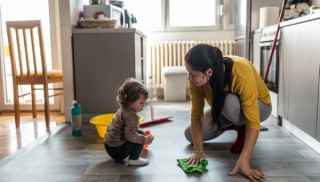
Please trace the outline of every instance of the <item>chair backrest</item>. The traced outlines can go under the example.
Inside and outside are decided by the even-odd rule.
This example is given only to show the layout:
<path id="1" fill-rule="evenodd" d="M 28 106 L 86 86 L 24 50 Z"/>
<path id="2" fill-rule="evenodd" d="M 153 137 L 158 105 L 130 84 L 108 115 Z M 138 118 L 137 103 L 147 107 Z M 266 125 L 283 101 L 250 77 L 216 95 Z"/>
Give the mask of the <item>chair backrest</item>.
<path id="1" fill-rule="evenodd" d="M 47 67 L 45 59 L 45 55 L 43 38 L 40 20 L 33 20 L 31 21 L 10 21 L 6 22 L 9 47 L 10 53 L 10 57 L 12 69 L 12 74 L 14 78 L 19 75 L 20 76 L 29 76 L 33 74 L 41 75 L 47 77 Z"/>

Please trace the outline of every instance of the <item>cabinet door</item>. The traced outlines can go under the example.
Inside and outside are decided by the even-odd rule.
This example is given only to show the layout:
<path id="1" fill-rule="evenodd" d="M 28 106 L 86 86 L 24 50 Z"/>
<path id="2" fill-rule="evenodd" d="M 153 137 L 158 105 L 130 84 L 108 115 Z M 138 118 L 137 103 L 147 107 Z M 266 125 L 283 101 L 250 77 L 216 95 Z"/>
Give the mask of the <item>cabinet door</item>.
<path id="1" fill-rule="evenodd" d="M 295 25 L 284 28 L 283 32 L 284 42 L 282 42 L 285 49 L 285 61 L 287 62 L 288 70 L 288 90 L 289 96 L 288 100 L 289 106 L 288 115 L 288 119 L 294 124 L 310 135 L 314 137 L 316 136 L 316 131 L 318 96 L 318 74 L 319 58 L 320 54 L 319 47 L 314 44 L 320 41 L 316 31 L 318 26 L 319 22 L 311 22 Z"/>
<path id="2" fill-rule="evenodd" d="M 96 34 L 77 34 L 73 36 L 73 43 L 74 69 L 76 98 L 82 106 L 83 113 L 89 114 L 92 113 L 98 113 L 115 112 L 118 107 L 118 103 L 116 102 L 117 90 L 124 80 L 129 77 L 134 77 L 131 61 L 133 55 L 130 51 L 133 45 L 133 41 L 129 42 L 131 35 L 122 33 L 123 34 L 108 34 L 98 33 Z"/>
<path id="3" fill-rule="evenodd" d="M 143 47 L 142 49 L 143 42 L 141 41 L 143 41 L 142 37 L 136 34 L 135 37 L 135 75 L 136 79 L 137 79 L 143 82 L 144 81 L 143 76 L 143 67 L 142 60 L 143 56 L 142 53 Z"/>

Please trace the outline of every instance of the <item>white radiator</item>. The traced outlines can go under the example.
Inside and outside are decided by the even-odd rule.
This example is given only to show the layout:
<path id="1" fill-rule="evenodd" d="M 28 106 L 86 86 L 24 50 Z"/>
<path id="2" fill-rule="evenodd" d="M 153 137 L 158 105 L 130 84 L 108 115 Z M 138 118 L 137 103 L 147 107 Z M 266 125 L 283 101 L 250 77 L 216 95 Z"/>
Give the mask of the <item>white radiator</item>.
<path id="1" fill-rule="evenodd" d="M 170 41 L 156 42 L 150 43 L 148 47 L 148 51 L 149 71 L 148 70 L 149 77 L 148 81 L 152 82 L 153 86 L 157 88 L 162 88 L 162 82 L 161 71 L 163 67 L 174 66 L 184 66 L 184 58 L 189 49 L 198 44 L 208 44 L 220 48 L 224 55 L 229 55 L 233 54 L 234 48 L 234 41 L 212 41 Z"/>

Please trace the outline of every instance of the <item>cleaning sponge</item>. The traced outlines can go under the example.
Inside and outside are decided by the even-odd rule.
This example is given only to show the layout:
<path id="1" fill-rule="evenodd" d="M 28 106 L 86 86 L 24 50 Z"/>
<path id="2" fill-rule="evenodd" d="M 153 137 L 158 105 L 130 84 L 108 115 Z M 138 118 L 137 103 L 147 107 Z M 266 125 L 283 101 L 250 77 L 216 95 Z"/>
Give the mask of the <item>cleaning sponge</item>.
<path id="1" fill-rule="evenodd" d="M 185 173 L 190 174 L 196 173 L 201 174 L 207 171 L 207 169 L 208 161 L 206 159 L 202 159 L 198 164 L 194 165 L 192 165 L 188 164 L 188 159 L 177 159 L 178 165 Z"/>

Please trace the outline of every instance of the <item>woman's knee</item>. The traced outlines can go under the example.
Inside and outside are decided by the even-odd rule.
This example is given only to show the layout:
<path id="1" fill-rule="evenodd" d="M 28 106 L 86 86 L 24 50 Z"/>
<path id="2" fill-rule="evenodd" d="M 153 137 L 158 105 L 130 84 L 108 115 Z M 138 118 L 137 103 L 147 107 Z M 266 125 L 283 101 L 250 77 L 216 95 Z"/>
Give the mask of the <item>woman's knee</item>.
<path id="1" fill-rule="evenodd" d="M 238 96 L 234 94 L 227 94 L 225 98 L 225 101 L 224 106 L 222 111 L 222 115 L 228 120 L 237 125 L 241 120 L 241 109 L 240 100 Z"/>
<path id="2" fill-rule="evenodd" d="M 202 136 L 202 140 L 205 141 L 211 140 L 221 135 L 222 133 L 223 132 L 216 127 L 211 127 L 213 128 L 206 128 L 204 131 L 203 129 L 201 134 Z M 192 135 L 191 128 L 190 126 L 187 128 L 186 128 L 184 133 L 185 137 L 191 144 L 193 143 L 192 139 Z"/>
<path id="3" fill-rule="evenodd" d="M 260 114 L 260 118 L 261 122 L 267 120 L 271 114 L 272 110 L 272 106 L 264 103 L 261 101 L 258 102 L 259 106 Z"/>

